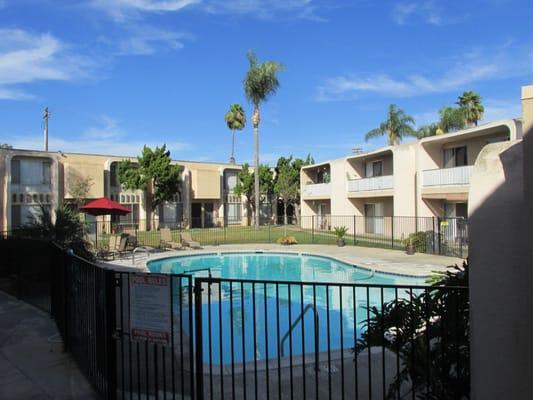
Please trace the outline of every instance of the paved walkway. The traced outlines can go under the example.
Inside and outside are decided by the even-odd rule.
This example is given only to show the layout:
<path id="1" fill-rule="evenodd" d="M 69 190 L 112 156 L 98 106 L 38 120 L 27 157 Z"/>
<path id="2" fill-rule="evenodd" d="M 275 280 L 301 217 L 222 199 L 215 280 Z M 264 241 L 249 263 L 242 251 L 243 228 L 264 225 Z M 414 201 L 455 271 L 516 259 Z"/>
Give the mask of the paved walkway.
<path id="1" fill-rule="evenodd" d="M 62 346 L 54 321 L 45 313 L 0 291 L 0 399 L 18 400 L 57 399 L 98 399 L 70 356 L 62 351 Z"/>
<path id="2" fill-rule="evenodd" d="M 429 276 L 435 271 L 444 271 L 453 264 L 462 265 L 463 259 L 437 255 L 417 253 L 413 255 L 407 255 L 404 251 L 352 246 L 339 247 L 332 245 L 300 245 L 284 246 L 277 244 L 239 244 L 235 245 L 206 246 L 201 250 L 164 251 L 151 254 L 149 260 L 179 255 L 232 251 L 254 251 L 258 250 L 283 252 L 310 253 L 329 256 L 351 264 L 357 265 L 378 271 L 399 274 L 418 276 Z M 144 271 L 147 259 L 145 253 L 136 253 L 134 265 L 129 257 L 109 263 L 120 269 L 125 267 Z"/>

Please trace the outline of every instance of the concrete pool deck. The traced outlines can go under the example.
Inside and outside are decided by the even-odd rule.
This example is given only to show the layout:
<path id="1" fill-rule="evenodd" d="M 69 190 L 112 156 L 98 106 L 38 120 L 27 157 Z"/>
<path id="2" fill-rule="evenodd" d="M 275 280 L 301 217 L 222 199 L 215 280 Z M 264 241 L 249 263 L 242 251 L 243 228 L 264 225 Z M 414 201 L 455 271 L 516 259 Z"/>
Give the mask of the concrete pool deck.
<path id="1" fill-rule="evenodd" d="M 106 267 L 121 270 L 146 271 L 146 262 L 162 258 L 177 256 L 196 255 L 208 253 L 254 251 L 300 253 L 307 253 L 332 257 L 344 262 L 381 272 L 422 277 L 431 275 L 435 271 L 445 272 L 450 266 L 462 264 L 463 259 L 454 257 L 417 253 L 413 255 L 407 255 L 404 251 L 352 246 L 339 247 L 331 245 L 298 245 L 284 246 L 277 244 L 233 244 L 229 245 L 205 246 L 200 250 L 184 250 L 162 251 L 151 253 L 148 258 L 145 253 L 137 253 L 133 264 L 131 255 L 122 259 L 100 264 Z"/>

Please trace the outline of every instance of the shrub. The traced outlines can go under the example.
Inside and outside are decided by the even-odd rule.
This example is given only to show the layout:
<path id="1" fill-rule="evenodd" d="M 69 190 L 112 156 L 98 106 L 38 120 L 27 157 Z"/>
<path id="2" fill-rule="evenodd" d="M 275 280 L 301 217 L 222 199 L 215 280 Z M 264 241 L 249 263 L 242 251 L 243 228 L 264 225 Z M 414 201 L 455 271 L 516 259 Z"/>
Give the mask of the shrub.
<path id="1" fill-rule="evenodd" d="M 398 354 L 401 368 L 389 384 L 387 399 L 405 398 L 454 400 L 459 399 L 468 399 L 470 390 L 470 375 L 469 362 L 470 358 L 469 329 L 468 264 L 464 262 L 463 267 L 455 267 L 455 271 L 441 274 L 439 279 L 434 278 L 434 286 L 444 288 L 412 294 L 407 298 L 399 298 L 386 303 L 381 307 L 371 306 L 367 307 L 371 316 L 364 322 L 366 329 L 357 343 L 357 348 L 353 349 L 356 355 L 372 347 L 381 347 Z M 418 391 L 405 393 L 402 384 L 413 383 Z M 445 290 L 447 286 L 457 288 Z"/>
<path id="2" fill-rule="evenodd" d="M 348 228 L 345 226 L 337 226 L 333 228 L 335 236 L 339 239 L 341 239 L 345 236 L 348 231 Z"/>
<path id="3" fill-rule="evenodd" d="M 426 244 L 427 234 L 424 232 L 418 232 L 414 233 L 411 233 L 408 237 L 408 238 L 404 240 L 404 245 L 408 245 L 412 243 L 412 245 L 414 245 L 416 252 L 423 253 L 427 252 L 426 251 Z"/>
<path id="4" fill-rule="evenodd" d="M 48 208 L 41 206 L 39 212 L 28 224 L 17 230 L 17 234 L 24 237 L 49 240 L 57 243 L 62 247 L 72 249 L 77 255 L 90 260 L 94 259 L 94 256 L 90 250 L 91 244 L 86 240 L 85 233 L 85 225 L 81 220 L 78 211 L 66 206 L 61 206 L 55 210 L 55 222 L 52 217 L 52 213 Z"/>
<path id="5" fill-rule="evenodd" d="M 278 244 L 287 245 L 299 244 L 294 236 L 282 236 L 284 237 L 280 237 L 277 241 Z"/>

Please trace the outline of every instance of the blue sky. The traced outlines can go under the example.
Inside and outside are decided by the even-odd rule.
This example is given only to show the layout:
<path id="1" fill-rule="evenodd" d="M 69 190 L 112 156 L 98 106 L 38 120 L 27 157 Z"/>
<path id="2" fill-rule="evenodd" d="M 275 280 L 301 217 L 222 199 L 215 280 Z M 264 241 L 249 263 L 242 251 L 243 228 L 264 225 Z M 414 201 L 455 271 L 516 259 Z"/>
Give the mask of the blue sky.
<path id="1" fill-rule="evenodd" d="M 384 144 L 384 139 L 364 143 L 364 134 L 383 120 L 388 103 L 396 103 L 421 124 L 434 121 L 440 107 L 453 104 L 464 89 L 480 92 L 486 108 L 485 121 L 520 116 L 520 85 L 533 83 L 533 25 L 529 19 L 533 9 L 531 1 L 492 0 L 448 1 L 311 0 L 0 0 L 0 141 L 24 148 L 42 148 L 42 108 L 50 107 L 50 146 L 52 150 L 137 155 L 144 143 L 153 146 L 166 143 L 175 159 L 227 161 L 232 138 L 222 118 L 232 102 L 242 103 L 249 115 L 252 108 L 243 97 L 242 80 L 248 68 L 246 50 L 254 48 L 260 60 L 277 60 L 284 64 L 279 92 L 262 107 L 261 160 L 272 164 L 281 155 L 303 156 L 310 152 L 316 161 L 348 155 L 355 146 L 370 150 Z M 253 160 L 253 132 L 250 125 L 237 134 L 236 156 L 238 163 Z"/>

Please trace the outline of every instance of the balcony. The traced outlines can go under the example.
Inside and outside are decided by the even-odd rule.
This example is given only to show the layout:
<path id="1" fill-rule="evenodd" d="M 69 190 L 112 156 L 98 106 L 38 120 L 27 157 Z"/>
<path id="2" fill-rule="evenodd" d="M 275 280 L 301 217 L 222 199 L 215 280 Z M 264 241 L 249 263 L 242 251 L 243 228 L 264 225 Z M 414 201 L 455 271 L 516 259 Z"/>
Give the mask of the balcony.
<path id="1" fill-rule="evenodd" d="M 308 184 L 304 185 L 303 190 L 303 198 L 329 198 L 331 194 L 331 183 L 319 183 L 317 184 Z"/>
<path id="2" fill-rule="evenodd" d="M 359 192 L 376 191 L 389 190 L 393 189 L 393 175 L 387 175 L 381 176 L 361 179 L 347 180 L 347 192 Z"/>
<path id="3" fill-rule="evenodd" d="M 422 171 L 422 186 L 425 187 L 448 186 L 461 186 L 470 184 L 470 179 L 472 174 L 473 166 L 465 166 Z"/>

